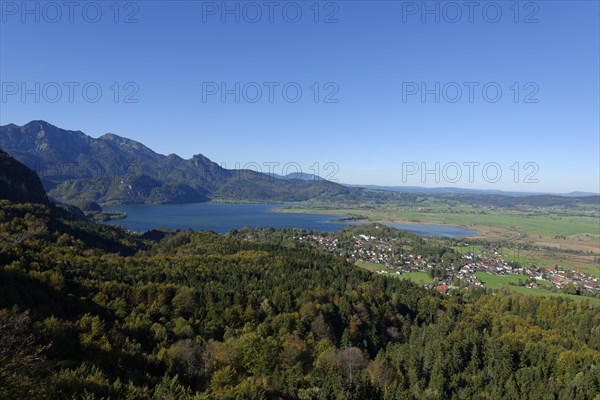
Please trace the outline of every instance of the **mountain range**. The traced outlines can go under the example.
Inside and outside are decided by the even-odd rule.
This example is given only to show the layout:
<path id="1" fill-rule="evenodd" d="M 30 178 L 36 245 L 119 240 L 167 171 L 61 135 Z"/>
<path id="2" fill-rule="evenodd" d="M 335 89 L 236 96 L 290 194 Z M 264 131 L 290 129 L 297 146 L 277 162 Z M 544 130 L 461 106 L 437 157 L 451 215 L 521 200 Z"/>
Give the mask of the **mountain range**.
<path id="1" fill-rule="evenodd" d="M 21 126 L 11 124 L 0 127 L 0 147 L 31 169 L 37 172 L 50 197 L 61 202 L 70 203 L 85 201 L 94 201 L 102 204 L 171 203 L 203 202 L 213 200 L 272 202 L 329 199 L 347 195 L 361 189 L 350 188 L 322 179 L 312 179 L 308 176 L 283 176 L 263 174 L 252 170 L 227 170 L 200 154 L 186 160 L 174 154 L 166 155 L 156 153 L 141 143 L 110 133 L 95 139 L 81 132 L 62 129 L 44 121 L 36 120 Z"/>
<path id="2" fill-rule="evenodd" d="M 34 182 L 40 181 L 49 198 L 58 202 L 74 205 L 88 211 L 95 211 L 99 204 L 144 204 L 186 203 L 214 201 L 249 202 L 294 202 L 309 201 L 332 204 L 379 204 L 391 202 L 406 205 L 414 204 L 425 196 L 441 196 L 451 200 L 485 206 L 516 207 L 522 205 L 571 205 L 579 202 L 598 204 L 600 196 L 577 192 L 566 195 L 540 194 L 449 188 L 435 188 L 364 186 L 358 187 L 331 182 L 312 174 L 294 173 L 285 176 L 261 173 L 251 170 L 227 170 L 200 153 L 187 160 L 174 154 L 166 155 L 157 153 L 139 142 L 110 133 L 95 139 L 82 132 L 62 129 L 44 121 L 36 120 L 21 126 L 11 124 L 0 127 L 0 148 L 7 152 L 0 154 L 0 161 L 5 160 L 8 154 L 35 172 L 32 176 L 17 166 L 3 167 L 4 176 L 0 173 L 0 190 L 16 201 L 30 194 L 37 198 L 44 195 Z M 20 180 L 14 193 L 10 193 L 9 171 L 20 173 L 26 183 L 23 187 Z"/>

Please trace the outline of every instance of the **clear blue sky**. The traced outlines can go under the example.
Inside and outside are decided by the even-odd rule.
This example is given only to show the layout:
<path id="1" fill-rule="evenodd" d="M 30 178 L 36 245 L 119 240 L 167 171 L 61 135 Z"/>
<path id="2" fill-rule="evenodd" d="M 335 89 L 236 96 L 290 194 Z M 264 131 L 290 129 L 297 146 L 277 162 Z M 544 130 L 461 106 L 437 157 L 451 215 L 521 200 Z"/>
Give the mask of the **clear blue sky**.
<path id="1" fill-rule="evenodd" d="M 42 119 L 63 128 L 79 130 L 96 137 L 108 132 L 135 139 L 164 154 L 175 153 L 187 159 L 198 152 L 232 169 L 236 164 L 278 162 L 277 173 L 285 163 L 297 162 L 306 173 L 317 162 L 324 176 L 323 166 L 331 161 L 340 167 L 333 177 L 341 182 L 389 185 L 450 186 L 532 191 L 600 191 L 599 60 L 599 1 L 553 1 L 519 2 L 516 8 L 513 1 L 481 2 L 471 10 L 460 2 L 424 2 L 388 1 L 354 1 L 318 2 L 318 16 L 313 1 L 280 2 L 271 9 L 262 0 L 247 6 L 247 2 L 155 1 L 121 2 L 117 11 L 112 1 L 81 2 L 72 11 L 62 3 L 29 2 L 25 11 L 21 2 L 2 1 L 0 33 L 1 125 Z M 495 183 L 493 167 L 483 179 L 482 165 L 496 162 L 503 176 Z M 232 89 L 240 83 L 240 103 L 232 93 L 221 99 L 221 83 Z M 440 164 L 440 182 L 435 182 L 435 174 L 421 175 L 421 167 L 433 169 Z M 434 91 L 439 81 L 439 103 L 434 92 L 421 98 L 421 84 Z M 22 85 L 36 93 L 36 81 L 40 84 L 38 103 L 33 92 L 22 97 Z M 475 162 L 473 182 L 469 182 L 467 162 Z M 93 104 L 96 86 L 102 90 L 102 98 Z M 262 87 L 262 95 L 254 104 L 256 84 Z M 267 82 L 276 82 L 271 103 Z M 296 87 L 302 88 L 302 97 L 293 104 Z M 531 171 L 538 183 L 522 182 Z M 70 102 L 68 82 L 77 82 Z M 497 86 L 502 90 L 502 98 L 493 103 Z M 520 173 L 515 184 L 514 163 L 518 161 Z M 134 91 L 135 104 L 123 101 Z M 462 177 L 456 181 L 456 165 L 461 167 Z M 224 13 L 239 6 L 239 15 Z M 470 102 L 468 85 L 473 85 L 473 98 Z M 86 99 L 82 87 L 90 82 Z M 290 83 L 286 99 L 282 87 Z M 315 81 L 320 90 L 315 102 Z M 461 87 L 462 97 L 457 97 L 456 86 Z M 481 92 L 488 83 L 487 99 Z M 120 98 L 114 98 L 116 81 Z M 55 86 L 63 87 L 59 97 Z"/>

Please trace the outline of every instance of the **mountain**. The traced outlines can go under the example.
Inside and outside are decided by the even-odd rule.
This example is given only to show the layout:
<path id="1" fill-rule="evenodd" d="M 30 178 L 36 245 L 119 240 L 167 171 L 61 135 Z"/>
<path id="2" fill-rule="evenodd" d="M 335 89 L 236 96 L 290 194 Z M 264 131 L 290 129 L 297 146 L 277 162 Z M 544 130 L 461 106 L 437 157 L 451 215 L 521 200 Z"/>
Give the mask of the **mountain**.
<path id="1" fill-rule="evenodd" d="M 249 170 L 231 170 L 225 169 L 199 153 L 187 160 L 173 154 L 167 155 L 156 153 L 141 143 L 110 133 L 95 139 L 81 132 L 62 129 L 44 121 L 36 120 L 22 126 L 11 124 L 0 127 L 0 146 L 18 160 L 38 173 L 49 196 L 61 202 L 94 201 L 105 204 L 148 203 L 176 203 L 205 202 L 213 199 L 239 201 L 265 201 L 274 202 L 315 200 L 323 197 L 342 196 L 357 190 L 324 180 L 276 179 L 268 175 Z"/>
<path id="2" fill-rule="evenodd" d="M 34 172 L 2 150 L 0 150 L 0 199 L 7 200 L 17 203 L 39 203 L 48 204 L 48 199 L 39 178 Z"/>
<path id="3" fill-rule="evenodd" d="M 577 197 L 594 196 L 598 196 L 598 193 L 588 192 L 575 191 L 571 192 L 562 194 L 562 196 L 569 197 Z"/>

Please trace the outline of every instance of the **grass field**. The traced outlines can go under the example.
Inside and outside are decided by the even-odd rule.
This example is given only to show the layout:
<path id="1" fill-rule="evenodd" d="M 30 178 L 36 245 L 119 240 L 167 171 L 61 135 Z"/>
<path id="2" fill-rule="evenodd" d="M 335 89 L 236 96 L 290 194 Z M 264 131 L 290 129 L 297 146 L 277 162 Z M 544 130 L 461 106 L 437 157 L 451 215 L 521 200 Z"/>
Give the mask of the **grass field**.
<path id="1" fill-rule="evenodd" d="M 462 254 L 472 252 L 475 254 L 480 253 L 483 247 L 484 246 L 477 245 L 474 245 L 470 246 L 465 246 L 455 247 L 454 249 L 457 253 Z"/>
<path id="2" fill-rule="evenodd" d="M 538 257 L 539 253 L 538 251 L 522 250 L 518 251 L 514 249 L 502 247 L 499 251 L 503 258 L 507 261 L 515 261 L 521 264 L 526 265 L 536 265 L 540 267 L 550 268 L 562 263 L 558 260 L 554 260 L 550 258 L 546 258 Z"/>
<path id="3" fill-rule="evenodd" d="M 412 281 L 416 283 L 432 283 L 434 282 L 432 278 L 425 272 L 407 272 L 402 274 L 398 276 L 402 279 L 407 279 Z"/>
<path id="4" fill-rule="evenodd" d="M 379 263 L 359 262 L 354 263 L 359 267 L 366 269 L 372 272 L 387 271 L 389 275 L 402 279 L 407 279 L 412 281 L 416 283 L 433 283 L 433 279 L 429 277 L 428 273 L 422 272 L 411 272 L 403 273 L 399 275 L 394 271 L 389 269 L 384 265 Z"/>
<path id="5" fill-rule="evenodd" d="M 357 266 L 368 270 L 372 272 L 385 271 L 391 272 L 391 270 L 387 268 L 384 264 L 358 261 L 354 264 Z"/>
<path id="6" fill-rule="evenodd" d="M 476 277 L 485 285 L 483 286 L 494 289 L 498 289 L 511 284 L 517 284 L 519 280 L 524 280 L 530 278 L 528 276 L 516 274 L 507 276 L 493 275 L 483 271 L 479 271 L 475 273 Z"/>
<path id="7" fill-rule="evenodd" d="M 596 265 L 597 266 L 590 266 L 586 268 L 582 268 L 583 272 L 590 274 L 600 279 L 600 266 Z"/>

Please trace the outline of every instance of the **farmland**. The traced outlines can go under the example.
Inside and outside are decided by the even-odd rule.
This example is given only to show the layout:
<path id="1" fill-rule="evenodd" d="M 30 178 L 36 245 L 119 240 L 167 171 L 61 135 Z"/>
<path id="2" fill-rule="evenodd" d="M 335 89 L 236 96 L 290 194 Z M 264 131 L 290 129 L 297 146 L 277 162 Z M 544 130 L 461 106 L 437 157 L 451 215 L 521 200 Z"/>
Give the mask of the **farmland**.
<path id="1" fill-rule="evenodd" d="M 421 200 L 413 204 L 387 204 L 338 207 L 311 205 L 289 206 L 278 211 L 297 213 L 327 213 L 359 218 L 367 222 L 451 225 L 464 227 L 478 232 L 478 237 L 464 238 L 474 246 L 481 246 L 481 242 L 501 244 L 501 252 L 505 259 L 529 265 L 535 265 L 551 268 L 557 265 L 569 268 L 582 268 L 587 272 L 596 276 L 600 273 L 600 205 L 592 204 L 579 204 L 568 206 L 530 206 L 511 207 L 485 206 L 450 200 L 442 196 L 424 196 Z M 464 249 L 458 251 L 473 251 Z"/>

